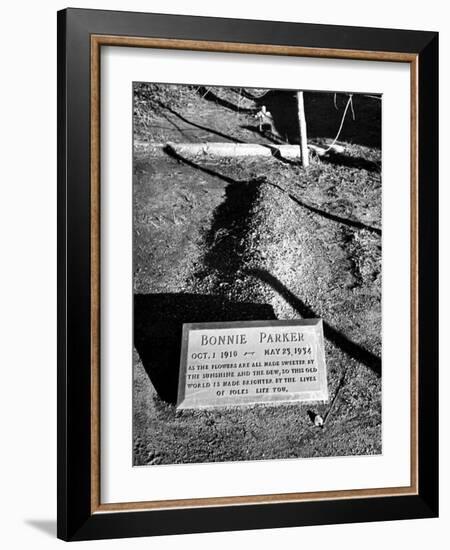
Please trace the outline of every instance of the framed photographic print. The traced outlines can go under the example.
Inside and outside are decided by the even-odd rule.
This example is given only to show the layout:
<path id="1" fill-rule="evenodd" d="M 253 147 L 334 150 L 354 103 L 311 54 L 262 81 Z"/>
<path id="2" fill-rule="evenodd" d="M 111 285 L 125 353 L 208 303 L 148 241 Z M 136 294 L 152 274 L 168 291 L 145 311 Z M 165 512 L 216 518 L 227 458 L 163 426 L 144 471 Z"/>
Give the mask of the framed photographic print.
<path id="1" fill-rule="evenodd" d="M 58 537 L 73 540 L 431 517 L 438 514 L 437 231 L 438 35 L 430 32 L 69 9 L 58 12 L 58 263 L 59 267 L 58 432 Z"/>

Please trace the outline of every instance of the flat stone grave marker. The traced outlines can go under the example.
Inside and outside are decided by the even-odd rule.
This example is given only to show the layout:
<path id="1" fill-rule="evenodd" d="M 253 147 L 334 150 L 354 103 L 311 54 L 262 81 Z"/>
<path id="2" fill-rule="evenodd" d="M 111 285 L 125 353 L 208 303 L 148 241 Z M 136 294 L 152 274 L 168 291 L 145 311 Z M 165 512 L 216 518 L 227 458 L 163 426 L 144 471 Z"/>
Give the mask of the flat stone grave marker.
<path id="1" fill-rule="evenodd" d="M 261 403 L 328 401 L 327 378 L 323 334 L 323 324 L 321 319 L 233 322 L 183 324 L 177 409 L 197 409 L 227 406 L 240 406 Z"/>

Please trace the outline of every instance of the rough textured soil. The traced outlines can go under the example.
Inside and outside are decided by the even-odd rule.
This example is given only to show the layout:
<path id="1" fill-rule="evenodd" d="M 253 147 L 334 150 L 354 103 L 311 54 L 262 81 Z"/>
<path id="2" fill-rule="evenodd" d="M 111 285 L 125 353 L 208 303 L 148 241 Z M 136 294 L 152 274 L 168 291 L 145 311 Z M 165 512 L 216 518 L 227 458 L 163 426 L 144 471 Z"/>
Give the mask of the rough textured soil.
<path id="1" fill-rule="evenodd" d="M 380 104 L 374 100 L 358 98 L 354 102 L 356 115 L 363 113 L 366 126 L 359 127 L 349 119 L 345 152 L 322 160 L 314 159 L 307 171 L 294 162 L 277 159 L 230 159 L 213 163 L 208 159 L 179 157 L 155 144 L 171 142 L 232 140 L 266 143 L 280 138 L 258 133 L 252 114 L 259 104 L 235 91 L 223 89 L 197 90 L 188 90 L 178 104 L 160 101 L 156 107 L 135 113 L 134 212 L 134 465 L 139 465 L 381 453 L 381 243 Z M 318 317 L 324 320 L 329 393 L 329 403 L 266 405 L 197 411 L 175 410 L 182 323 L 258 319 L 292 319 Z M 343 108 L 336 114 L 332 94 L 306 96 L 308 128 L 312 128 L 316 144 L 334 138 Z M 316 412 L 327 418 L 324 429 L 316 428 L 311 419 Z"/>

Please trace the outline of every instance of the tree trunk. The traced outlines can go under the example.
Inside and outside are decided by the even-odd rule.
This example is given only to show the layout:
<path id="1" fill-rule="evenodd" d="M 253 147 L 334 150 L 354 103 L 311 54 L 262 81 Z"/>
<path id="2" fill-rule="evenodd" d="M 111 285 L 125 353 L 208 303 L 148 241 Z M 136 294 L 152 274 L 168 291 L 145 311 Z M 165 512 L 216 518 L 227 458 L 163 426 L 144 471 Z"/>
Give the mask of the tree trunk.
<path id="1" fill-rule="evenodd" d="M 303 93 L 302 91 L 297 91 L 298 117 L 299 126 L 300 148 L 300 155 L 302 164 L 305 168 L 309 166 L 309 159 L 307 141 L 307 133 Z"/>

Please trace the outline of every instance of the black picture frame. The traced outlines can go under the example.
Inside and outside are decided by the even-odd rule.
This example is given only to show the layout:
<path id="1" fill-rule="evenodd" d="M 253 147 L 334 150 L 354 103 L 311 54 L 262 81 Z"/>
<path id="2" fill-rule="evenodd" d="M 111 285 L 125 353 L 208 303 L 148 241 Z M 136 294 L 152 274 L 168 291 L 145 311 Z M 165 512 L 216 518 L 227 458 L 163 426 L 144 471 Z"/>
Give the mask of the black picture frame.
<path id="1" fill-rule="evenodd" d="M 58 537 L 65 540 L 78 540 L 235 530 L 436 517 L 438 513 L 438 117 L 438 33 L 430 32 L 183 16 L 77 9 L 58 11 L 58 460 Z M 358 58 L 358 52 L 392 52 L 414 56 L 417 63 L 417 228 L 417 323 L 418 345 L 417 410 L 418 488 L 416 494 L 362 498 L 325 499 L 240 505 L 185 507 L 168 509 L 106 511 L 96 512 L 92 499 L 92 487 L 98 481 L 92 462 L 92 358 L 94 352 L 92 338 L 92 310 L 91 187 L 92 177 L 91 118 L 92 114 L 91 81 L 91 38 L 95 36 L 129 37 L 294 47 L 339 51 Z"/>

